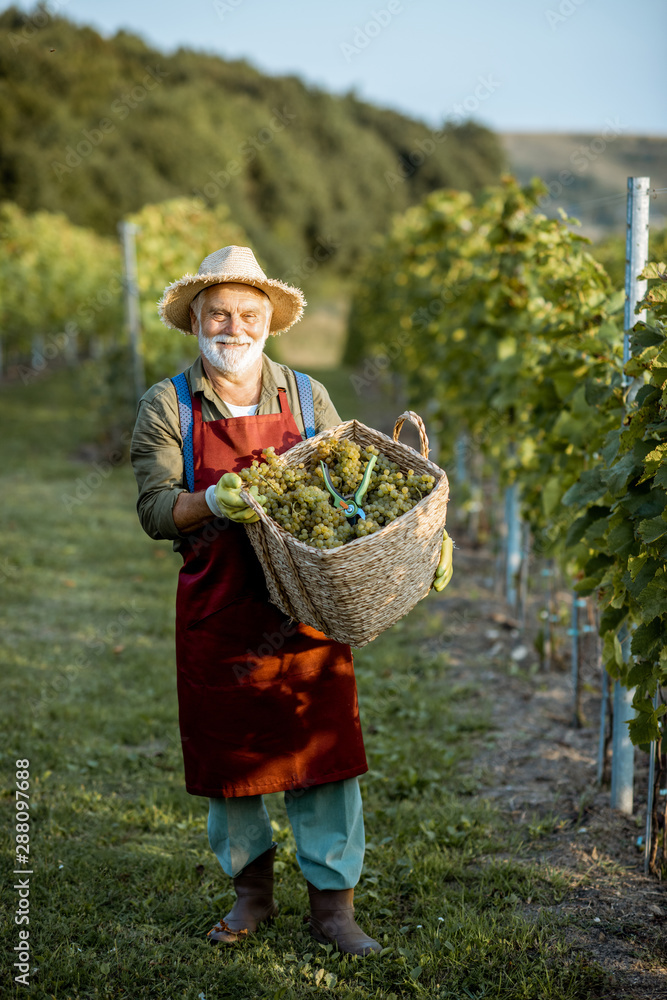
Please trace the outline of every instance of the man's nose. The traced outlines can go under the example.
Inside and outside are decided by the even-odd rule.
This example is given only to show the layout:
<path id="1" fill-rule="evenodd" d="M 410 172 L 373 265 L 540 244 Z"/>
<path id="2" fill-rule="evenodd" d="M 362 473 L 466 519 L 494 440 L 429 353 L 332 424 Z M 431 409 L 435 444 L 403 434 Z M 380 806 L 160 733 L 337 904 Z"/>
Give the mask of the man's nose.
<path id="1" fill-rule="evenodd" d="M 226 324 L 228 333 L 233 333 L 242 332 L 243 325 L 240 314 L 230 313 Z"/>

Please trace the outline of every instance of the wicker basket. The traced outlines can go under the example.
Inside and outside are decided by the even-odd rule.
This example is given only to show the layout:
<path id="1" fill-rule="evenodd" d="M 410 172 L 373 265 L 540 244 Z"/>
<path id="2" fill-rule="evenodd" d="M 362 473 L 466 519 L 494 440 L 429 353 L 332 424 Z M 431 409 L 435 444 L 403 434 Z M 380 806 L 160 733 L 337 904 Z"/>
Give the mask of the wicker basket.
<path id="1" fill-rule="evenodd" d="M 409 612 L 429 592 L 439 560 L 449 492 L 446 473 L 428 459 L 428 441 L 421 417 L 408 410 L 397 419 L 392 438 L 353 419 L 296 445 L 281 456 L 290 467 L 308 460 L 321 440 L 349 438 L 363 446 L 374 445 L 404 473 L 410 469 L 435 476 L 434 489 L 410 510 L 374 534 L 359 538 L 333 549 L 321 550 L 303 543 L 280 527 L 248 493 L 240 494 L 260 514 L 260 520 L 247 526 L 249 537 L 263 568 L 271 602 L 292 618 L 316 628 L 332 639 L 358 647 L 367 644 Z M 405 419 L 415 422 L 420 432 L 422 454 L 397 440 Z"/>

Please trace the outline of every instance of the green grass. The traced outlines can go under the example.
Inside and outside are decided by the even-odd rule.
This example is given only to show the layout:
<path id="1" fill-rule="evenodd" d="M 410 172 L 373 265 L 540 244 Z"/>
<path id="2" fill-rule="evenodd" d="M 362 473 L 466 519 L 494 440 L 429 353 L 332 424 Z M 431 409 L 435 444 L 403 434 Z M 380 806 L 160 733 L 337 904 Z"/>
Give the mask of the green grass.
<path id="1" fill-rule="evenodd" d="M 491 707 L 473 686 L 451 686 L 445 656 L 426 652 L 441 629 L 447 595 L 429 597 L 406 620 L 356 655 L 361 708 L 371 771 L 362 781 L 369 852 L 356 897 L 359 922 L 385 946 L 382 954 L 365 960 L 343 957 L 314 942 L 302 927 L 307 895 L 281 797 L 268 798 L 279 852 L 277 893 L 282 911 L 275 924 L 236 949 L 210 948 L 204 933 L 227 909 L 233 893 L 205 839 L 207 801 L 184 792 L 177 722 L 172 616 L 178 563 L 168 543 L 153 543 L 141 532 L 134 512 L 135 488 L 129 467 L 117 464 L 93 487 L 93 467 L 67 457 L 97 434 L 94 404 L 77 394 L 78 375 L 62 373 L 30 386 L 4 389 L 0 398 L 1 425 L 14 427 L 0 444 L 2 499 L 0 582 L 3 678 L 2 717 L 2 818 L 11 830 L 14 807 L 14 761 L 31 760 L 31 996 L 41 998 L 260 998 L 274 1000 L 328 994 L 343 998 L 400 997 L 576 1000 L 605 995 L 603 973 L 564 948 L 562 927 L 549 908 L 567 893 L 566 879 L 533 863 L 521 840 L 531 833 L 509 825 L 487 801 L 478 799 L 467 762 L 491 729 Z M 2 935 L 7 957 L 18 941 L 12 855 L 4 854 Z M 25 992 L 12 982 L 11 959 L 3 963 L 0 993 L 7 997 Z"/>

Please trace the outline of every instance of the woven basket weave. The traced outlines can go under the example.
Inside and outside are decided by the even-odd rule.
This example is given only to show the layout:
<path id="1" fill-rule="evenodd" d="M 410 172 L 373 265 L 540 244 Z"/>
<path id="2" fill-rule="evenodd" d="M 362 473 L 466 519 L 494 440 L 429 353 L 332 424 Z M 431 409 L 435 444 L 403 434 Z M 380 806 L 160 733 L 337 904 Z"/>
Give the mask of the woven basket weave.
<path id="1" fill-rule="evenodd" d="M 429 592 L 439 560 L 450 487 L 445 472 L 428 459 L 428 441 L 421 417 L 407 410 L 397 419 L 392 438 L 355 420 L 346 422 L 299 443 L 281 456 L 289 467 L 308 461 L 321 440 L 349 438 L 362 446 L 374 445 L 405 474 L 409 469 L 434 476 L 436 481 L 433 490 L 410 510 L 374 534 L 358 538 L 334 549 L 320 550 L 299 541 L 270 518 L 252 496 L 243 491 L 240 496 L 259 513 L 260 521 L 246 526 L 250 540 L 263 568 L 271 602 L 291 618 L 316 628 L 332 639 L 358 647 L 367 644 L 409 612 Z M 405 419 L 411 420 L 419 428 L 422 454 L 397 440 Z"/>

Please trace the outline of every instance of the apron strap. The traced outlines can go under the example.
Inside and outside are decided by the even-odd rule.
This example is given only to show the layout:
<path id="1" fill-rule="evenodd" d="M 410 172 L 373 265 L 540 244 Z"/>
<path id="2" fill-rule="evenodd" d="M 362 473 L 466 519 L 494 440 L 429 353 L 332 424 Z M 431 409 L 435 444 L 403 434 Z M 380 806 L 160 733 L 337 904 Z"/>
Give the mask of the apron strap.
<path id="1" fill-rule="evenodd" d="M 185 475 L 188 488 L 190 492 L 194 492 L 194 465 L 193 442 L 193 414 L 192 399 L 185 374 L 183 372 L 171 379 L 177 392 L 180 425 L 183 442 L 183 454 Z"/>
<path id="2" fill-rule="evenodd" d="M 185 373 L 170 378 L 177 392 L 180 425 L 183 444 L 184 467 L 187 486 L 190 492 L 194 492 L 193 418 L 192 400 Z M 314 402 L 311 382 L 306 374 L 294 371 L 304 426 L 306 438 L 312 437 L 316 434 L 315 427 Z"/>
<path id="3" fill-rule="evenodd" d="M 314 437 L 315 433 L 315 419 L 312 386 L 310 379 L 306 374 L 294 371 L 305 432 L 306 438 Z"/>

